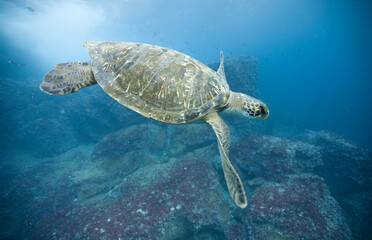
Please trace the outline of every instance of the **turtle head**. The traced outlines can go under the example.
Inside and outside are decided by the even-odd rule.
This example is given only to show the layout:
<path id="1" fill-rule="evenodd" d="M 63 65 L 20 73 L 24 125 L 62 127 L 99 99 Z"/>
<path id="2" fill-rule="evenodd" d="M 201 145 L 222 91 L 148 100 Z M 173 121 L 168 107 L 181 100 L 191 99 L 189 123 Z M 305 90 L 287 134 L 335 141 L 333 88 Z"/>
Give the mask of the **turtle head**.
<path id="1" fill-rule="evenodd" d="M 232 92 L 230 96 L 229 108 L 232 110 L 238 111 L 245 116 L 249 118 L 255 118 L 266 119 L 269 115 L 269 110 L 265 103 L 259 100 L 245 94 Z"/>
<path id="2" fill-rule="evenodd" d="M 243 103 L 242 111 L 244 115 L 250 118 L 258 118 L 265 119 L 267 118 L 269 114 L 269 110 L 267 106 L 261 101 L 257 99 L 247 96 L 248 97 Z"/>

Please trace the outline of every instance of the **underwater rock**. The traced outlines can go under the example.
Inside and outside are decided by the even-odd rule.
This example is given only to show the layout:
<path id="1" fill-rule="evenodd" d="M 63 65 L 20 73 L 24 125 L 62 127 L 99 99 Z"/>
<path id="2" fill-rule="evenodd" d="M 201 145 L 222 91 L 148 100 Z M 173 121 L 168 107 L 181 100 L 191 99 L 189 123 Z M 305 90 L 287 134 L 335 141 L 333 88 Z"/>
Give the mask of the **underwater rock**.
<path id="1" fill-rule="evenodd" d="M 237 164 L 239 168 L 248 179 L 252 179 L 256 177 L 264 178 L 266 180 L 279 182 L 287 178 L 290 174 L 309 173 L 317 166 L 322 165 L 322 158 L 319 147 L 299 141 L 264 135 L 254 134 L 235 144 L 231 150 L 231 157 Z"/>
<path id="2" fill-rule="evenodd" d="M 249 239 L 255 240 L 274 239 L 314 239 L 337 240 L 343 240 L 352 239 L 351 232 L 342 215 L 340 207 L 337 203 L 329 194 L 329 192 L 322 178 L 309 174 L 293 175 L 287 182 L 279 184 L 275 183 L 267 183 L 261 186 L 254 192 L 249 209 L 249 216 L 248 220 L 249 232 Z"/>
<path id="3" fill-rule="evenodd" d="M 201 148 L 207 147 L 208 145 L 215 144 L 217 140 L 214 132 L 211 127 L 207 124 L 203 123 L 190 123 L 192 124 L 178 125 L 168 125 L 168 137 L 169 145 L 167 154 L 171 157 L 183 156 L 187 154 L 190 154 L 194 151 Z M 200 155 L 194 157 L 201 157 Z"/>
<path id="4" fill-rule="evenodd" d="M 71 126 L 66 125 L 54 118 L 42 118 L 34 120 L 25 123 L 17 134 L 17 137 L 22 144 L 25 148 L 29 149 L 34 156 L 39 157 L 52 157 L 61 154 L 78 145 L 78 138 L 75 133 Z"/>
<path id="5" fill-rule="evenodd" d="M 139 168 L 150 163 L 157 163 L 167 160 L 163 158 L 165 148 L 167 135 L 165 129 L 153 124 L 141 124 L 139 125 L 134 125 L 112 133 L 106 136 L 95 145 L 91 158 L 95 162 L 100 162 L 102 168 L 106 170 L 111 175 L 120 174 L 121 178 L 132 173 Z"/>
<path id="6" fill-rule="evenodd" d="M 315 131 L 307 131 L 304 135 L 300 137 L 303 141 L 306 141 L 319 147 L 323 156 L 324 166 L 317 168 L 316 172 L 323 177 L 324 177 L 327 183 L 330 187 L 331 192 L 336 195 L 350 193 L 362 190 L 371 190 L 372 184 L 370 181 L 370 176 L 372 176 L 372 156 L 370 151 L 360 147 L 350 141 L 335 134 L 327 131 L 313 132 Z"/>
<path id="7" fill-rule="evenodd" d="M 372 155 L 371 151 L 361 147 L 342 137 L 328 131 L 323 131 L 317 132 L 308 130 L 302 135 L 298 136 L 298 139 L 308 142 L 319 147 L 323 157 L 324 164 L 316 168 L 315 172 L 324 178 L 326 183 L 329 187 L 332 195 L 339 203 L 343 210 L 346 218 L 353 233 L 354 239 L 367 239 L 372 235 L 372 231 L 370 227 L 372 224 L 372 184 L 371 180 L 372 172 Z"/>
<path id="8" fill-rule="evenodd" d="M 17 152 L 17 155 L 9 156 L 7 164 L 5 160 L 0 168 L 0 175 L 3 176 L 0 180 L 0 239 L 28 239 L 28 233 L 43 216 L 53 213 L 57 209 L 67 206 L 74 202 L 77 192 L 77 187 L 82 183 L 75 180 L 75 173 L 80 169 L 91 167 L 87 161 L 92 149 L 80 147 L 71 150 L 67 153 L 56 157 L 40 158 L 32 157 L 29 153 Z M 92 175 L 97 173 L 91 172 Z"/>
<path id="9" fill-rule="evenodd" d="M 169 162 L 161 164 L 153 164 L 145 166 L 125 178 L 123 182 L 115 188 L 117 198 L 113 198 L 108 194 L 106 198 L 94 204 L 72 205 L 58 210 L 51 214 L 44 217 L 37 225 L 32 235 L 32 239 L 72 239 L 76 238 L 91 239 L 198 239 L 202 236 L 216 236 L 229 239 L 246 239 L 246 234 L 244 224 L 235 221 L 230 212 L 234 206 L 229 202 L 228 195 L 223 192 L 216 172 L 211 164 L 205 159 L 174 159 Z"/>
<path id="10" fill-rule="evenodd" d="M 0 101 L 0 107 L 1 111 L 0 118 L 1 123 L 0 130 L 1 134 L 0 136 L 1 148 L 19 148 L 30 151 L 32 155 L 39 157 L 49 157 L 58 155 L 78 145 L 78 137 L 75 131 L 69 123 L 68 119 L 55 117 L 52 112 L 57 110 L 54 102 L 49 102 L 40 92 L 38 85 L 34 79 L 18 79 L 4 78 L 0 77 L 1 84 L 0 89 L 1 94 Z M 49 115 L 50 111 L 53 114 Z"/>

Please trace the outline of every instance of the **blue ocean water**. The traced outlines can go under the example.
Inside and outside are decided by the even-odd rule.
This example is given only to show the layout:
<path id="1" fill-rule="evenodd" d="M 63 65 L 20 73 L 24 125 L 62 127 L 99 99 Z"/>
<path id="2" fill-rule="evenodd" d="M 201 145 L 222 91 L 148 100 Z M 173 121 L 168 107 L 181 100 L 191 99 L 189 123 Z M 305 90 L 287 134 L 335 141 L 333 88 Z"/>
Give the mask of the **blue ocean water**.
<path id="1" fill-rule="evenodd" d="M 245 167 L 244 162 L 237 167 L 247 189 L 271 188 L 271 183 L 283 184 L 283 189 L 292 189 L 295 182 L 325 179 L 325 188 L 335 200 L 327 205 L 334 215 L 344 219 L 332 224 L 340 229 L 347 225 L 355 239 L 368 239 L 368 217 L 372 214 L 369 208 L 372 196 L 369 180 L 371 176 L 372 120 L 372 5 L 370 1 L 272 0 L 252 0 L 206 1 L 187 0 L 66 1 L 2 0 L 0 4 L 0 142 L 0 178 L 1 182 L 0 239 L 72 239 L 96 238 L 98 231 L 102 239 L 180 239 L 280 239 L 278 235 L 295 236 L 287 228 L 276 221 L 277 215 L 270 213 L 258 219 L 268 224 L 265 229 L 253 226 L 254 216 L 255 210 L 252 206 L 247 214 L 237 211 L 229 197 L 220 166 L 216 140 L 211 129 L 192 125 L 179 128 L 147 119 L 123 107 L 107 95 L 97 85 L 62 96 L 50 96 L 39 90 L 39 86 L 45 74 L 58 63 L 91 60 L 83 45 L 85 41 L 114 41 L 147 43 L 177 50 L 211 66 L 219 62 L 219 52 L 223 51 L 228 65 L 227 76 L 251 74 L 252 68 L 256 70 L 252 87 L 260 93 L 256 96 L 267 104 L 271 112 L 268 120 L 247 126 L 242 119 L 234 121 L 235 116 L 227 116 L 232 136 L 231 157 L 247 156 L 264 161 L 264 157 L 254 151 L 271 152 L 273 159 L 291 158 L 306 162 L 306 169 L 292 170 L 275 179 L 260 177 L 264 175 L 264 167 Z M 206 199 L 218 205 L 222 213 L 210 210 L 210 206 L 198 205 L 199 212 L 193 212 L 192 200 L 185 202 L 170 197 L 165 200 L 149 197 L 144 193 L 120 191 L 126 179 L 143 179 L 140 170 L 164 176 L 164 170 L 148 168 L 157 164 L 169 164 L 178 169 L 191 168 L 195 165 L 176 165 L 184 158 L 193 160 L 201 158 L 208 160 L 202 166 L 212 171 L 216 179 L 205 182 L 224 193 L 224 202 L 217 201 L 217 193 L 210 193 Z M 162 229 L 144 227 L 159 211 L 144 204 L 128 211 L 130 205 L 109 206 L 103 211 L 108 196 L 117 201 L 123 196 L 155 199 L 159 206 L 167 205 L 172 213 L 156 216 Z M 107 225 L 114 218 L 108 209 L 140 213 L 138 219 L 110 229 Z M 92 218 L 101 209 L 106 225 L 86 221 L 76 218 L 57 221 L 59 214 L 74 217 L 82 213 Z M 342 239 L 351 234 L 339 231 L 329 238 L 297 229 L 305 239 Z M 240 80 L 252 77 L 239 77 L 231 81 L 234 91 L 245 91 L 238 87 L 251 84 Z M 184 179 L 197 188 L 199 179 L 197 168 L 194 175 Z M 337 165 L 341 171 L 355 167 L 343 176 L 331 174 L 333 166 Z M 321 218 L 310 216 L 316 210 L 304 210 L 299 213 L 312 220 Z M 263 200 L 251 190 L 247 190 L 249 201 Z M 78 232 L 67 222 L 73 222 L 85 231 Z M 176 190 L 197 195 L 185 186 Z M 340 190 L 345 183 L 351 184 L 345 193 Z M 351 211 L 348 204 L 362 206 Z M 176 194 L 163 189 L 163 196 Z M 173 211 L 184 211 L 179 219 Z M 84 212 L 92 203 L 94 211 Z M 264 143 L 269 147 L 265 151 L 259 147 Z M 171 171 L 170 177 L 183 178 Z M 273 163 L 266 169 L 280 168 Z M 245 70 L 244 63 L 254 67 Z M 85 205 L 84 211 L 75 206 Z M 272 150 L 276 146 L 282 146 L 278 151 Z M 261 236 L 256 232 L 270 232 Z M 140 235 L 132 233 L 144 230 Z M 203 137 L 194 137 L 202 132 Z M 215 219 L 207 214 L 219 216 Z"/>

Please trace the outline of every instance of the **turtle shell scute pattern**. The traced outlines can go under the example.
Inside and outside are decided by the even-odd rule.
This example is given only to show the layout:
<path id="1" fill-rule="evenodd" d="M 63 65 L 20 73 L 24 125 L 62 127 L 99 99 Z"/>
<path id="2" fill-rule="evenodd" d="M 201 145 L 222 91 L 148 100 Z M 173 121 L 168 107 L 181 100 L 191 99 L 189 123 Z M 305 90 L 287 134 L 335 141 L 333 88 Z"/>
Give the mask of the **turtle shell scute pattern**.
<path id="1" fill-rule="evenodd" d="M 92 67 L 95 79 L 99 83 L 106 93 L 125 106 L 149 118 L 169 123 L 179 124 L 191 122 L 204 116 L 212 109 L 222 107 L 226 105 L 229 97 L 230 91 L 225 79 L 205 65 L 191 57 L 176 51 L 162 47 L 139 43 L 105 42 L 87 42 L 86 46 L 92 58 Z"/>

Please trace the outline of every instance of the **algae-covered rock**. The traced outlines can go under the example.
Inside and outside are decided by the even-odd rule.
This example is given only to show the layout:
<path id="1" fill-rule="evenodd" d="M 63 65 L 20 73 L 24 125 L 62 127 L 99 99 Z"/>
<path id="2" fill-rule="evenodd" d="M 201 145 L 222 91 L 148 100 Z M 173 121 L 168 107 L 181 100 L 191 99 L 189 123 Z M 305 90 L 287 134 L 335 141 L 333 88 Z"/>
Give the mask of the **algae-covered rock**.
<path id="1" fill-rule="evenodd" d="M 304 141 L 309 142 L 314 145 L 318 146 L 323 156 L 324 166 L 317 168 L 317 172 L 320 176 L 324 177 L 327 183 L 330 187 L 331 192 L 336 195 L 356 192 L 366 190 L 372 190 L 372 185 L 370 178 L 372 175 L 372 155 L 370 151 L 357 145 L 346 139 L 333 133 L 326 131 L 315 132 L 313 131 L 306 131 L 304 135 L 299 136 L 300 139 Z"/>
<path id="2" fill-rule="evenodd" d="M 231 152 L 231 159 L 234 159 L 244 174 L 249 178 L 260 177 L 270 181 L 281 181 L 286 178 L 291 174 L 308 173 L 313 171 L 314 167 L 322 165 L 322 156 L 319 147 L 304 142 L 271 136 L 255 134 L 248 137 L 234 145 L 233 146 Z"/>
<path id="3" fill-rule="evenodd" d="M 216 138 L 214 133 L 212 129 L 208 124 L 202 123 L 194 123 L 196 124 L 178 125 L 172 125 L 168 126 L 168 138 L 169 142 L 168 151 L 168 156 L 173 157 L 182 156 L 190 153 L 200 148 L 206 147 L 212 144 L 216 144 Z"/>
<path id="4" fill-rule="evenodd" d="M 29 149 L 34 156 L 39 157 L 52 157 L 61 154 L 74 147 L 78 146 L 78 138 L 71 126 L 66 125 L 57 120 L 53 118 L 49 119 L 41 118 L 43 119 L 38 119 L 27 122 L 22 128 L 22 132 L 19 133 L 17 137 L 23 139 L 19 141 L 25 142 L 25 147 Z"/>
<path id="5" fill-rule="evenodd" d="M 244 231 L 231 232 L 237 228 L 245 229 L 244 224 L 235 221 L 230 212 L 232 206 L 226 193 L 224 193 L 215 170 L 206 159 L 174 159 L 166 163 L 160 164 L 153 164 L 142 167 L 132 174 L 127 176 L 123 182 L 116 189 L 118 198 L 114 200 L 109 196 L 94 204 L 86 205 L 73 205 L 59 210 L 43 218 L 37 226 L 33 234 L 39 238 L 46 238 L 69 239 L 78 237 L 83 238 L 98 239 L 201 239 L 196 236 L 214 236 L 216 232 L 222 234 L 221 239 L 225 239 L 229 236 L 233 236 L 237 239 L 245 239 Z"/>
<path id="6" fill-rule="evenodd" d="M 299 135 L 298 139 L 308 142 L 319 147 L 322 155 L 324 164 L 316 169 L 316 173 L 324 178 L 330 189 L 332 195 L 340 204 L 347 219 L 350 227 L 353 233 L 354 238 L 359 239 L 367 239 L 372 235 L 372 231 L 370 227 L 372 224 L 372 184 L 371 180 L 372 172 L 372 155 L 371 151 L 361 147 L 350 141 L 340 136 L 328 131 L 306 131 L 305 134 Z"/>
<path id="7" fill-rule="evenodd" d="M 95 145 L 93 152 L 91 157 L 92 161 L 99 162 L 104 169 L 107 170 L 108 174 L 120 174 L 121 176 L 125 176 L 133 172 L 142 166 L 150 163 L 162 161 L 166 144 L 166 131 L 162 128 L 156 125 L 150 124 L 140 124 L 131 126 L 108 135 Z"/>
<path id="8" fill-rule="evenodd" d="M 341 209 L 335 200 L 331 197 L 327 188 L 322 178 L 308 174 L 299 175 L 295 175 L 283 184 L 267 183 L 258 188 L 254 193 L 249 208 L 250 216 L 248 222 L 250 229 L 249 235 L 251 240 L 276 239 L 316 239 L 343 240 L 352 239 L 350 230 L 341 212 Z"/>

